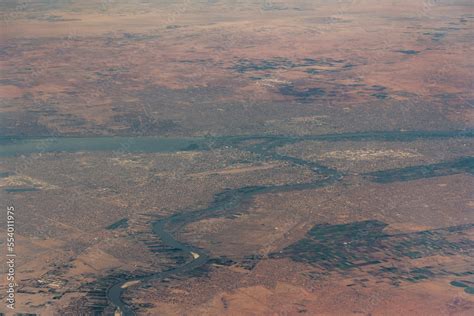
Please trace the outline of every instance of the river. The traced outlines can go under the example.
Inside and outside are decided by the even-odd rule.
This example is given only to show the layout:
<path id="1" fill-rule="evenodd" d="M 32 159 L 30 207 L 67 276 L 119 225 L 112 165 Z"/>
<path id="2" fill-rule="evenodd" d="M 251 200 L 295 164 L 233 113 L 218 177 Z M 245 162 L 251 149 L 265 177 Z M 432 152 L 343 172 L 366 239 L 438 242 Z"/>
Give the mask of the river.
<path id="1" fill-rule="evenodd" d="M 252 152 L 270 160 L 286 161 L 292 164 L 306 167 L 317 175 L 314 181 L 306 183 L 269 186 L 254 186 L 228 190 L 218 193 L 208 207 L 176 214 L 150 223 L 152 231 L 161 241 L 165 245 L 176 249 L 186 254 L 189 258 L 187 262 L 171 269 L 133 278 L 121 279 L 107 290 L 107 298 L 115 307 L 118 313 L 124 316 L 135 315 L 134 310 L 123 301 L 122 294 L 129 287 L 155 279 L 162 279 L 170 276 L 182 274 L 202 266 L 208 262 L 209 256 L 204 250 L 179 241 L 173 236 L 183 227 L 192 222 L 207 218 L 229 215 L 236 211 L 240 206 L 252 199 L 255 195 L 275 192 L 290 191 L 321 187 L 333 184 L 341 180 L 344 175 L 336 170 L 313 162 L 276 153 L 276 148 L 289 144 L 307 140 L 330 141 L 366 141 L 370 140 L 391 141 L 410 141 L 418 139 L 458 138 L 472 138 L 474 134 L 473 129 L 463 131 L 403 131 L 369 132 L 334 134 L 307 136 L 280 136 L 270 135 L 185 138 L 135 137 L 87 137 L 75 138 L 71 137 L 45 138 L 0 138 L 0 156 L 11 156 L 26 155 L 35 153 L 58 152 L 100 151 L 120 153 L 141 152 L 173 152 L 185 150 L 206 150 L 210 148 L 233 147 Z"/>

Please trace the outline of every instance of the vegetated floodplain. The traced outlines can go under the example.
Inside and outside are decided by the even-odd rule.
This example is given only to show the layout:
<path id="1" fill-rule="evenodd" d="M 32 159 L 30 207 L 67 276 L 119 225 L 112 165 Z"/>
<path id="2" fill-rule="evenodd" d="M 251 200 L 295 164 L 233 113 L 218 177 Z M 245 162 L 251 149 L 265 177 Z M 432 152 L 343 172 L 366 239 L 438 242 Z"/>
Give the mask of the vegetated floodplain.
<path id="1" fill-rule="evenodd" d="M 378 265 L 378 269 L 369 272 L 377 276 L 386 275 L 397 285 L 401 280 L 414 282 L 431 277 L 442 272 L 426 268 L 403 271 L 389 269 L 379 264 L 400 257 L 419 258 L 434 255 L 453 255 L 463 247 L 472 248 L 474 244 L 461 238 L 458 242 L 449 241 L 447 234 L 460 232 L 472 228 L 474 224 L 463 225 L 434 231 L 426 231 L 410 234 L 389 235 L 381 231 L 388 225 L 376 220 L 340 225 L 317 225 L 308 233 L 308 237 L 276 254 L 271 254 L 272 259 L 287 256 L 297 261 L 309 262 L 329 271 L 336 269 L 341 270 L 357 267 Z M 237 210 L 239 206 L 258 194 L 282 192 L 327 186 L 342 179 L 342 175 L 335 170 L 307 161 L 274 153 L 276 147 L 296 140 L 291 137 L 263 137 L 264 141 L 254 145 L 247 146 L 247 150 L 307 167 L 327 178 L 309 183 L 269 186 L 245 187 L 216 194 L 213 201 L 208 207 L 174 215 L 151 223 L 153 232 L 169 249 L 184 254 L 196 253 L 198 259 L 185 259 L 176 267 L 166 271 L 138 276 L 121 278 L 117 276 L 112 279 L 120 280 L 108 288 L 107 295 L 111 302 L 125 315 L 134 315 L 133 308 L 127 305 L 122 299 L 125 284 L 131 281 L 146 281 L 154 279 L 162 279 L 170 276 L 191 273 L 205 264 L 210 260 L 209 254 L 203 250 L 176 240 L 173 235 L 186 224 L 205 218 L 228 216 Z M 424 132 L 354 133 L 346 135 L 324 135 L 312 137 L 333 141 L 349 139 L 361 140 L 372 139 L 412 140 L 417 138 L 448 137 L 472 137 L 471 133 L 463 131 L 461 132 Z M 221 138 L 219 144 L 239 146 L 239 143 L 254 138 L 244 137 L 233 137 L 226 140 Z M 435 175 L 428 174 L 429 177 L 445 174 L 439 173 Z M 122 220 L 112 225 L 121 225 Z"/>

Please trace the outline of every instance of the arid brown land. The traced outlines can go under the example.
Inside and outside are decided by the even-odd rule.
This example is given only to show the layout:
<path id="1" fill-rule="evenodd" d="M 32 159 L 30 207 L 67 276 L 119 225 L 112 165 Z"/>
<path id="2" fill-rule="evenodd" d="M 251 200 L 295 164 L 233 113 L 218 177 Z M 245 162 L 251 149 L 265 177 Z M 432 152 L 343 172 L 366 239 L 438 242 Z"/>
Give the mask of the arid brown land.
<path id="1" fill-rule="evenodd" d="M 471 1 L 457 0 L 349 0 L 345 1 L 291 0 L 138 1 L 9 0 L 1 2 L 0 90 L 0 189 L 3 202 L 16 206 L 16 312 L 43 315 L 110 315 L 120 313 L 109 292 L 115 286 L 122 287 L 121 301 L 138 315 L 470 315 L 474 310 L 473 229 L 473 62 L 472 53 L 474 10 Z M 7 282 L 2 276 L 0 313 L 11 313 L 5 305 Z M 161 222 L 173 239 L 157 234 L 153 225 Z M 1 215 L 0 227 L 6 227 L 6 217 Z M 6 247 L 2 229 L 2 259 Z"/>

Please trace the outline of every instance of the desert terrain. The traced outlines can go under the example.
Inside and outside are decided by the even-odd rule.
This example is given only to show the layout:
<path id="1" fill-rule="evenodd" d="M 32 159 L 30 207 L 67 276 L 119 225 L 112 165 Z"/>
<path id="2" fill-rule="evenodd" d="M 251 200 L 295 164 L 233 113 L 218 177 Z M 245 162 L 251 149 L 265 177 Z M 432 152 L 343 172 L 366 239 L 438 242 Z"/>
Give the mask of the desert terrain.
<path id="1" fill-rule="evenodd" d="M 20 1 L 7 0 L 0 3 L 0 192 L 4 215 L 11 205 L 15 210 L 15 307 L 7 307 L 8 267 L 7 215 L 0 216 L 2 256 L 1 315 L 472 315 L 474 311 L 474 116 L 473 3 L 463 0 L 341 0 L 207 0 L 81 0 Z"/>

